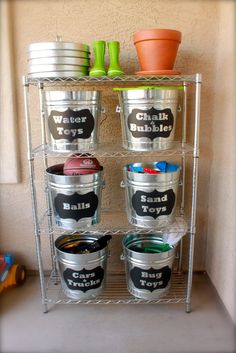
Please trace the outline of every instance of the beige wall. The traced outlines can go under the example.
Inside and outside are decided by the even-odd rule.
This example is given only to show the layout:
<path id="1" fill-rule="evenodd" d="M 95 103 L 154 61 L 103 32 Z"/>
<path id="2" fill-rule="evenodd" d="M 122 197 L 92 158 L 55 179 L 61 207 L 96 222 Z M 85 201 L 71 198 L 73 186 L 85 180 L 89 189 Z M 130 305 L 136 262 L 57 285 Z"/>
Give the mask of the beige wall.
<path id="1" fill-rule="evenodd" d="M 210 204 L 208 208 L 209 192 L 212 187 L 210 179 L 210 168 L 216 167 L 211 165 L 212 157 L 219 152 L 215 142 L 214 129 L 217 109 L 213 106 L 221 100 L 221 93 L 219 89 L 221 83 L 222 71 L 218 68 L 221 58 L 217 44 L 218 36 L 222 34 L 222 29 L 219 25 L 223 24 L 221 14 L 221 1 L 141 0 L 111 0 L 107 1 L 87 0 L 16 1 L 11 2 L 15 66 L 17 81 L 17 102 L 18 144 L 20 155 L 22 182 L 15 185 L 1 185 L 1 249 L 11 251 L 30 269 L 36 268 L 34 241 L 32 234 L 31 205 L 28 178 L 26 143 L 21 76 L 27 72 L 27 48 L 29 43 L 34 42 L 55 40 L 56 35 L 62 35 L 64 40 L 73 41 L 79 41 L 90 44 L 97 39 L 111 40 L 115 39 L 120 41 L 121 45 L 120 61 L 127 74 L 131 74 L 139 69 L 134 46 L 132 42 L 132 33 L 138 30 L 151 27 L 174 28 L 182 31 L 183 39 L 179 51 L 175 67 L 186 73 L 202 72 L 203 76 L 201 131 L 200 143 L 201 149 L 197 221 L 198 228 L 195 253 L 195 269 L 205 269 L 205 252 L 207 239 L 208 213 L 212 209 Z M 111 141 L 120 136 L 119 120 L 114 111 L 118 100 L 108 92 L 105 96 L 105 105 L 109 112 L 107 121 L 103 125 L 101 133 L 101 139 Z M 39 119 L 36 113 L 33 120 L 33 134 L 37 141 L 39 134 Z M 109 206 L 109 193 L 105 191 L 105 204 Z M 32 110 L 38 107 L 37 99 L 33 99 Z M 113 174 L 115 183 L 119 182 L 120 175 Z M 114 189 L 114 195 L 120 195 L 120 191 Z M 208 236 L 214 238 L 215 232 Z M 122 198 L 117 198 L 120 205 Z M 215 177 L 213 171 L 211 177 Z M 229 120 L 234 117 L 228 116 Z"/>
<path id="2" fill-rule="evenodd" d="M 215 97 L 212 112 L 212 117 L 214 121 L 212 135 L 212 152 L 209 191 L 208 230 L 206 265 L 206 269 L 231 315 L 236 323 L 236 308 L 235 304 L 236 286 L 236 261 L 235 257 L 236 243 L 236 238 L 235 234 L 236 226 L 235 218 L 236 200 L 236 186 L 235 182 L 236 178 L 236 134 L 235 111 L 235 24 L 235 3 L 225 1 L 219 4 L 218 39 L 215 58 L 216 62 L 216 70 L 217 74 L 215 80 L 214 91 Z"/>

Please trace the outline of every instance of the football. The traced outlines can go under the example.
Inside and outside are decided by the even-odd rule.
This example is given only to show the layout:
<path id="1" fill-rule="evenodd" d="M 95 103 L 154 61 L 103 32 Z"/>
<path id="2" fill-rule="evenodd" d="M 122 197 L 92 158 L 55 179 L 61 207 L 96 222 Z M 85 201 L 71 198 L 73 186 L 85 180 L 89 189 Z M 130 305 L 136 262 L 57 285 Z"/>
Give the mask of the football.
<path id="1" fill-rule="evenodd" d="M 75 175 L 79 175 L 90 174 L 95 173 L 102 169 L 101 165 L 100 164 L 96 158 L 81 155 L 77 156 L 78 155 L 73 155 L 67 159 L 64 165 L 63 171 L 64 175 L 68 175 L 70 176 Z"/>

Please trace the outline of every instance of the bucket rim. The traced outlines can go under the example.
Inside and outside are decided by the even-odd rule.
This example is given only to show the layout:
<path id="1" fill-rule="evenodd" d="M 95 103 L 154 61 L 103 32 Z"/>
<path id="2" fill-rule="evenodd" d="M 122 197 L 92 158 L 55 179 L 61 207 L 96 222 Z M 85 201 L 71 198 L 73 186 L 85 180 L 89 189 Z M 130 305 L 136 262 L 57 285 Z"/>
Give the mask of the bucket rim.
<path id="1" fill-rule="evenodd" d="M 56 93 L 54 94 L 70 93 L 76 93 L 87 92 L 100 93 L 103 91 L 100 89 L 83 89 L 79 90 L 45 90 L 45 95 L 53 94 Z"/>
<path id="2" fill-rule="evenodd" d="M 163 237 L 158 234 L 153 233 L 147 234 L 137 234 L 133 233 L 135 234 L 129 234 L 123 237 L 122 242 L 123 249 L 124 251 L 124 256 L 128 258 L 132 259 L 132 255 L 128 255 L 128 253 L 134 255 L 134 256 L 149 257 L 155 259 L 159 257 L 163 259 L 163 258 L 167 258 L 172 257 L 175 251 L 178 244 L 178 243 L 172 245 L 163 241 Z M 169 250 L 158 253 L 154 253 L 148 252 L 145 253 L 134 250 L 129 248 L 128 246 L 143 241 L 149 241 L 152 240 L 159 242 L 163 244 L 168 244 L 170 248 Z M 127 253 L 126 255 L 125 252 L 127 252 Z"/>
<path id="3" fill-rule="evenodd" d="M 104 246 L 95 251 L 88 253 L 74 253 L 76 254 L 65 252 L 62 248 L 61 250 L 59 246 L 64 244 L 71 241 L 82 240 L 89 240 L 87 239 L 97 240 L 103 236 L 103 234 L 83 234 L 75 233 L 73 234 L 64 234 L 60 236 L 54 241 L 54 245 L 56 249 L 56 251 L 60 253 L 61 254 L 65 254 L 70 257 L 78 256 L 78 255 L 82 258 L 88 258 L 88 256 L 93 257 L 100 252 L 104 253 L 105 252 L 106 252 L 108 248 L 109 242 Z M 63 244 L 63 242 L 64 238 L 66 240 Z"/>
<path id="4" fill-rule="evenodd" d="M 72 175 L 66 175 L 63 173 L 63 169 L 64 165 L 63 163 L 59 164 L 56 164 L 51 166 L 46 169 L 46 173 L 52 176 L 62 177 L 65 178 L 65 177 L 69 178 L 73 177 L 73 178 L 77 177 L 81 177 L 93 175 L 100 174 L 103 172 L 103 166 L 100 166 L 100 169 L 93 173 L 84 174 Z M 53 172 L 54 171 L 56 172 Z"/>
<path id="5" fill-rule="evenodd" d="M 143 162 L 129 163 L 124 166 L 123 169 L 126 174 L 127 172 L 129 176 L 131 174 L 129 173 L 136 174 L 141 174 L 137 171 L 128 170 L 128 168 L 131 165 L 135 167 L 144 166 L 148 165 L 149 166 L 155 166 L 159 161 L 155 161 L 153 162 L 149 161 L 145 162 L 145 161 Z M 148 175 L 152 176 L 157 175 L 166 175 L 170 174 L 179 173 L 181 169 L 181 167 L 179 164 L 175 163 L 167 163 L 172 166 L 170 168 L 175 167 L 175 170 L 159 171 L 158 171 L 159 173 L 158 174 L 154 174 L 142 173 L 144 175 Z"/>
<path id="6" fill-rule="evenodd" d="M 182 86 L 139 86 L 135 87 L 114 87 L 113 90 L 116 91 L 123 91 L 140 90 L 155 90 L 153 89 L 160 90 L 184 90 L 184 87 Z"/>

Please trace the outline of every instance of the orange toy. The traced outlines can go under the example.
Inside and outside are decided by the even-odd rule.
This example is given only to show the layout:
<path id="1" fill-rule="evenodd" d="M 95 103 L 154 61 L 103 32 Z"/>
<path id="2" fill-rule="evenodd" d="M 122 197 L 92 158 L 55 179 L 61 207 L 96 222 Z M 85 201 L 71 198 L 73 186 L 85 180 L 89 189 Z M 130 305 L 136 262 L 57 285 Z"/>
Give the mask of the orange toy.
<path id="1" fill-rule="evenodd" d="M 4 288 L 6 288 L 10 286 L 19 286 L 24 284 L 26 277 L 25 268 L 23 265 L 15 264 L 14 265 L 13 256 L 8 253 L 4 255 L 0 255 L 0 294 Z"/>

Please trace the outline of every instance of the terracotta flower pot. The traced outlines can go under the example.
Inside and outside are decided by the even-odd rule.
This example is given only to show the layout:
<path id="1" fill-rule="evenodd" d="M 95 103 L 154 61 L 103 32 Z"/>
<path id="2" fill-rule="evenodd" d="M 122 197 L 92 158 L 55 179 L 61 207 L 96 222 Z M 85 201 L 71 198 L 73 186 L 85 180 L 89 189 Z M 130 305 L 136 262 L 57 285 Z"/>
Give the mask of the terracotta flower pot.
<path id="1" fill-rule="evenodd" d="M 179 45 L 181 42 L 181 32 L 176 30 L 168 29 L 149 29 L 134 33 L 134 42 L 136 49 L 141 70 L 147 72 L 151 71 L 168 70 L 172 70 L 174 66 L 175 61 Z"/>

